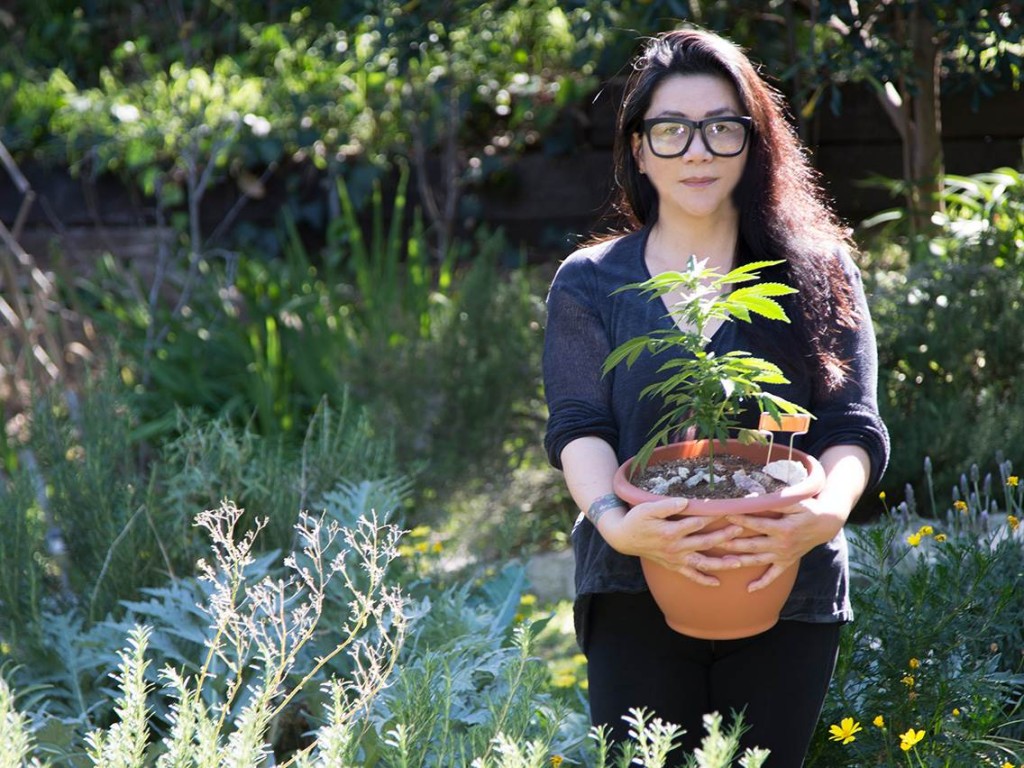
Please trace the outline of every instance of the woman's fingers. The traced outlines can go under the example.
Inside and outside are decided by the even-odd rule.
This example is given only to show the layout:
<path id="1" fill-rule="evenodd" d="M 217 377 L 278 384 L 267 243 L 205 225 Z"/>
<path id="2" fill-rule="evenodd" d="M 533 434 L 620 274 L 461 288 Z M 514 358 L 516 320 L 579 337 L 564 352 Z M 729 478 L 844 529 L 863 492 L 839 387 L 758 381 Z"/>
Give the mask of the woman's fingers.
<path id="1" fill-rule="evenodd" d="M 631 514 L 637 513 L 646 517 L 663 519 L 670 518 L 683 512 L 688 506 L 689 500 L 681 497 L 672 497 L 645 503 L 632 508 Z"/>
<path id="2" fill-rule="evenodd" d="M 788 564 L 773 563 L 765 572 L 761 577 L 748 584 L 748 592 L 755 592 L 768 586 L 784 573 L 787 567 L 796 567 L 792 564 Z"/>
<path id="3" fill-rule="evenodd" d="M 721 549 L 731 549 L 729 544 L 745 532 L 745 527 L 735 520 L 713 532 L 704 530 L 712 523 L 722 523 L 721 518 L 681 514 L 689 503 L 684 498 L 670 498 L 638 505 L 629 512 L 625 525 L 630 532 L 624 547 L 634 554 L 640 554 L 702 585 L 716 586 L 720 583 L 714 573 L 733 570 L 744 565 L 770 563 L 764 555 L 740 549 L 721 553 Z M 712 555 L 706 552 L 719 548 L 720 554 Z"/>
<path id="4" fill-rule="evenodd" d="M 720 585 L 720 581 L 713 576 L 696 569 L 683 566 L 683 567 L 673 569 L 678 573 L 701 585 L 711 587 L 716 587 Z"/>

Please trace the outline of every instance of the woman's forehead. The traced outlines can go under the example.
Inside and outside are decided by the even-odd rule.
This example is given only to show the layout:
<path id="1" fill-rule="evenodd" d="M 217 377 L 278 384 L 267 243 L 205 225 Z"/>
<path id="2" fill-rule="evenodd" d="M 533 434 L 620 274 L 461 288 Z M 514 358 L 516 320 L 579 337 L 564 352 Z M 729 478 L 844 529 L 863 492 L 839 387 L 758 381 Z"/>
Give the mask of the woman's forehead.
<path id="1" fill-rule="evenodd" d="M 646 113 L 648 117 L 659 116 L 676 116 L 697 119 L 726 114 L 739 114 L 740 100 L 734 87 L 727 79 L 713 75 L 699 74 L 681 74 L 668 76 L 655 89 Z"/>

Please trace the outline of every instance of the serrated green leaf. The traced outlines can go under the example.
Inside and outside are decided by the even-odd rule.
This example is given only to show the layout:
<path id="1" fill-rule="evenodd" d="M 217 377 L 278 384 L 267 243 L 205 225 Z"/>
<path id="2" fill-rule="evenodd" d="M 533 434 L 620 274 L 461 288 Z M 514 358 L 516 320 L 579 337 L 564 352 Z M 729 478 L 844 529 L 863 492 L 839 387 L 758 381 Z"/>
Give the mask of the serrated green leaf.
<path id="1" fill-rule="evenodd" d="M 750 311 L 772 320 L 789 323 L 789 319 L 781 305 L 773 299 L 759 296 L 745 296 L 740 303 L 741 306 Z"/>
<path id="2" fill-rule="evenodd" d="M 783 283 L 773 282 L 761 282 L 754 285 L 736 289 L 733 293 L 733 297 L 737 294 L 754 294 L 764 296 L 781 296 L 794 294 L 798 292 L 796 289 Z"/>
<path id="3" fill-rule="evenodd" d="M 783 263 L 784 260 L 761 260 L 738 266 L 722 277 L 722 282 L 727 283 L 732 283 L 745 282 L 753 279 L 757 279 L 757 272 L 764 268 L 774 266 Z"/>

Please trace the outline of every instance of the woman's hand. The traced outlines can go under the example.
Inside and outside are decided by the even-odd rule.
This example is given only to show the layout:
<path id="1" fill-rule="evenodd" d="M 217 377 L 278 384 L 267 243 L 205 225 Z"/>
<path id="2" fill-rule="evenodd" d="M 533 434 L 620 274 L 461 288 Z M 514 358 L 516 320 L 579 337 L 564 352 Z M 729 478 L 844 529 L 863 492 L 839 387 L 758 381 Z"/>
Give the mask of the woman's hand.
<path id="1" fill-rule="evenodd" d="M 737 555 L 744 566 L 767 565 L 768 569 L 762 576 L 748 585 L 748 590 L 753 592 L 766 587 L 777 579 L 787 568 L 795 566 L 802 556 L 818 545 L 832 540 L 844 526 L 852 509 L 866 486 L 870 471 L 870 461 L 864 448 L 852 445 L 837 445 L 827 449 L 819 458 L 827 476 L 825 487 L 818 495 L 787 508 L 779 518 L 748 516 L 729 516 L 727 520 L 757 534 L 733 539 L 723 544 L 723 550 Z"/>
<path id="2" fill-rule="evenodd" d="M 831 540 L 843 526 L 848 515 L 833 512 L 818 498 L 811 498 L 783 510 L 781 516 L 776 518 L 745 515 L 727 516 L 729 522 L 756 533 L 752 536 L 736 537 L 722 544 L 722 549 L 735 554 L 743 566 L 770 566 L 763 575 L 748 585 L 748 590 L 752 592 L 765 588 L 779 577 L 785 570 L 796 565 L 803 556 L 816 546 Z"/>
<path id="3" fill-rule="evenodd" d="M 720 581 L 709 572 L 739 568 L 743 558 L 730 555 L 719 557 L 701 554 L 706 550 L 721 546 L 742 532 L 741 525 L 730 525 L 720 530 L 708 533 L 700 533 L 714 518 L 695 516 L 684 516 L 670 520 L 686 508 L 688 501 L 679 497 L 636 505 L 625 514 L 602 518 L 600 532 L 610 546 L 622 554 L 640 556 L 650 559 L 705 586 L 717 586 Z"/>

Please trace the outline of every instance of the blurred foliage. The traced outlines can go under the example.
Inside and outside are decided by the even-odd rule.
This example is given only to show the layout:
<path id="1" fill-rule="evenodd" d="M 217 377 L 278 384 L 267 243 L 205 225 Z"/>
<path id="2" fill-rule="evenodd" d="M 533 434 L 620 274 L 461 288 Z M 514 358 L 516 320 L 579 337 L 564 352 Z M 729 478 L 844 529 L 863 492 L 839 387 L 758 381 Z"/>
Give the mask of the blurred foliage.
<path id="1" fill-rule="evenodd" d="M 263 196 L 262 170 L 273 162 L 312 163 L 321 171 L 352 177 L 361 166 L 384 167 L 397 157 L 412 160 L 422 178 L 421 194 L 433 223 L 454 221 L 461 188 L 488 173 L 510 152 L 536 142 L 564 110 L 592 88 L 592 52 L 599 49 L 603 32 L 584 1 L 574 5 L 519 0 L 497 4 L 461 2 L 274 4 L 273 12 L 262 3 L 183 3 L 151 9 L 138 3 L 109 3 L 105 10 L 74 4 L 23 4 L 5 16 L 8 34 L 22 45 L 6 48 L 0 91 L 3 141 L 15 155 L 69 166 L 88 177 L 113 172 L 163 205 L 181 207 L 189 194 L 188 177 L 230 179 L 242 195 Z M 439 170 L 426 157 L 434 151 L 445 153 Z M 443 189 L 442 200 L 429 199 L 434 188 Z"/>
<path id="2" fill-rule="evenodd" d="M 508 251 L 501 234 L 480 230 L 477 239 L 454 244 L 445 262 L 433 264 L 418 211 L 408 212 L 403 182 L 386 205 L 380 188 L 373 193 L 370 222 L 364 228 L 356 218 L 344 184 L 339 184 L 342 214 L 328 229 L 328 240 L 319 259 L 308 252 L 293 226 L 285 227 L 284 257 L 273 260 L 244 255 L 232 263 L 201 261 L 195 289 L 183 300 L 151 303 L 138 275 L 107 258 L 93 279 L 82 282 L 82 294 L 104 333 L 117 341 L 122 379 L 134 390 L 141 419 L 135 436 L 161 440 L 175 433 L 179 409 L 196 409 L 210 418 L 228 418 L 237 425 L 251 423 L 259 434 L 295 441 L 323 397 L 348 392 L 358 405 L 368 408 L 375 435 L 395 437 L 397 458 L 410 473 L 428 463 L 433 484 L 465 473 L 469 454 L 473 474 L 508 467 L 531 445 L 540 426 L 539 353 L 543 313 L 540 289 L 527 270 L 507 270 L 498 264 Z M 154 344 L 152 327 L 165 328 Z"/>
<path id="3" fill-rule="evenodd" d="M 9 533 L 0 546 L 0 646 L 11 650 L 41 642 L 47 610 L 73 611 L 87 627 L 118 611 L 119 603 L 176 575 L 190 573 L 206 546 L 192 524 L 192 515 L 232 495 L 253 512 L 269 519 L 260 544 L 270 550 L 292 547 L 294 515 L 312 506 L 340 482 L 378 481 L 394 472 L 395 460 L 391 442 L 374 435 L 365 412 L 345 400 L 343 389 L 332 405 L 325 401 L 308 416 L 297 444 L 287 444 L 278 436 L 261 437 L 250 428 L 198 410 L 176 411 L 175 433 L 158 448 L 146 451 L 138 439 L 139 415 L 133 408 L 135 399 L 113 375 L 91 381 L 80 395 L 63 397 L 53 392 L 20 418 L 11 471 L 0 478 L 0 523 Z"/>
<path id="4" fill-rule="evenodd" d="M 928 241 L 924 254 L 911 263 L 912 247 L 892 234 L 900 227 L 900 212 L 893 213 L 868 250 L 873 263 L 866 268 L 868 290 L 878 337 L 881 407 L 892 436 L 893 456 L 884 487 L 900 493 L 906 483 L 917 483 L 922 456 L 930 455 L 935 466 L 937 487 L 950 488 L 971 461 L 985 461 L 998 448 L 1017 464 L 1024 463 L 1024 402 L 1019 385 L 1024 374 L 1020 340 L 1024 335 L 1024 314 L 1021 310 L 1024 281 L 1024 182 L 1020 171 L 1005 168 L 969 177 L 946 176 L 945 191 L 946 215 L 939 220 L 941 234 Z"/>
<path id="5" fill-rule="evenodd" d="M 788 1 L 652 0 L 554 2 L 417 0 L 403 4 L 362 1 L 207 2 L 200 0 L 152 6 L 126 0 L 84 3 L 56 0 L 31 3 L 19 0 L 0 20 L 11 45 L 3 47 L 0 105 L 4 142 L 16 152 L 91 164 L 93 172 L 129 169 L 149 174 L 176 161 L 173 144 L 183 124 L 195 123 L 208 108 L 211 141 L 222 135 L 223 115 L 232 115 L 231 159 L 245 167 L 297 155 L 323 166 L 361 159 L 378 164 L 396 155 L 411 158 L 419 141 L 429 149 L 443 146 L 446 132 L 458 133 L 459 173 L 472 177 L 487 171 L 501 155 L 549 137 L 565 109 L 581 101 L 602 80 L 621 73 L 639 38 L 689 22 L 724 32 L 745 47 L 792 96 L 798 119 L 808 118 L 822 102 L 841 110 L 841 84 L 865 82 L 884 98 L 887 87 L 909 99 L 920 77 L 907 40 L 911 3 L 816 3 L 808 7 Z M 1019 2 L 941 2 L 919 4 L 941 47 L 945 89 L 970 88 L 976 99 L 1020 82 L 1022 31 Z"/>
<path id="6" fill-rule="evenodd" d="M 813 44 L 805 48 L 804 85 L 812 103 L 827 93 L 826 99 L 835 113 L 842 110 L 842 96 L 837 86 L 850 82 L 865 83 L 882 98 L 897 104 L 897 96 L 909 98 L 920 95 L 915 84 L 920 82 L 920 68 L 930 63 L 915 60 L 913 14 L 920 13 L 922 21 L 929 25 L 941 54 L 941 72 L 946 92 L 965 90 L 971 93 L 974 104 L 1000 89 L 1020 87 L 1024 57 L 1024 27 L 1021 23 L 1021 3 L 1016 1 L 996 2 L 989 0 L 933 0 L 927 3 L 889 2 L 863 2 L 855 3 L 824 0 L 815 4 L 817 19 Z"/>
<path id="7" fill-rule="evenodd" d="M 1018 0 L 994 3 L 989 0 L 941 0 L 930 2 L 834 2 L 828 0 L 812 5 L 812 38 L 803 48 L 795 78 L 798 108 L 809 115 L 827 92 L 833 113 L 842 112 L 842 85 L 849 83 L 866 84 L 874 94 L 902 142 L 902 189 L 910 215 L 908 221 L 916 233 L 935 234 L 934 213 L 942 211 L 941 182 L 945 167 L 942 133 L 942 94 L 965 89 L 971 93 L 975 110 L 982 98 L 1007 87 L 1019 90 L 1024 68 L 1024 25 L 1020 23 L 1022 6 Z"/>

